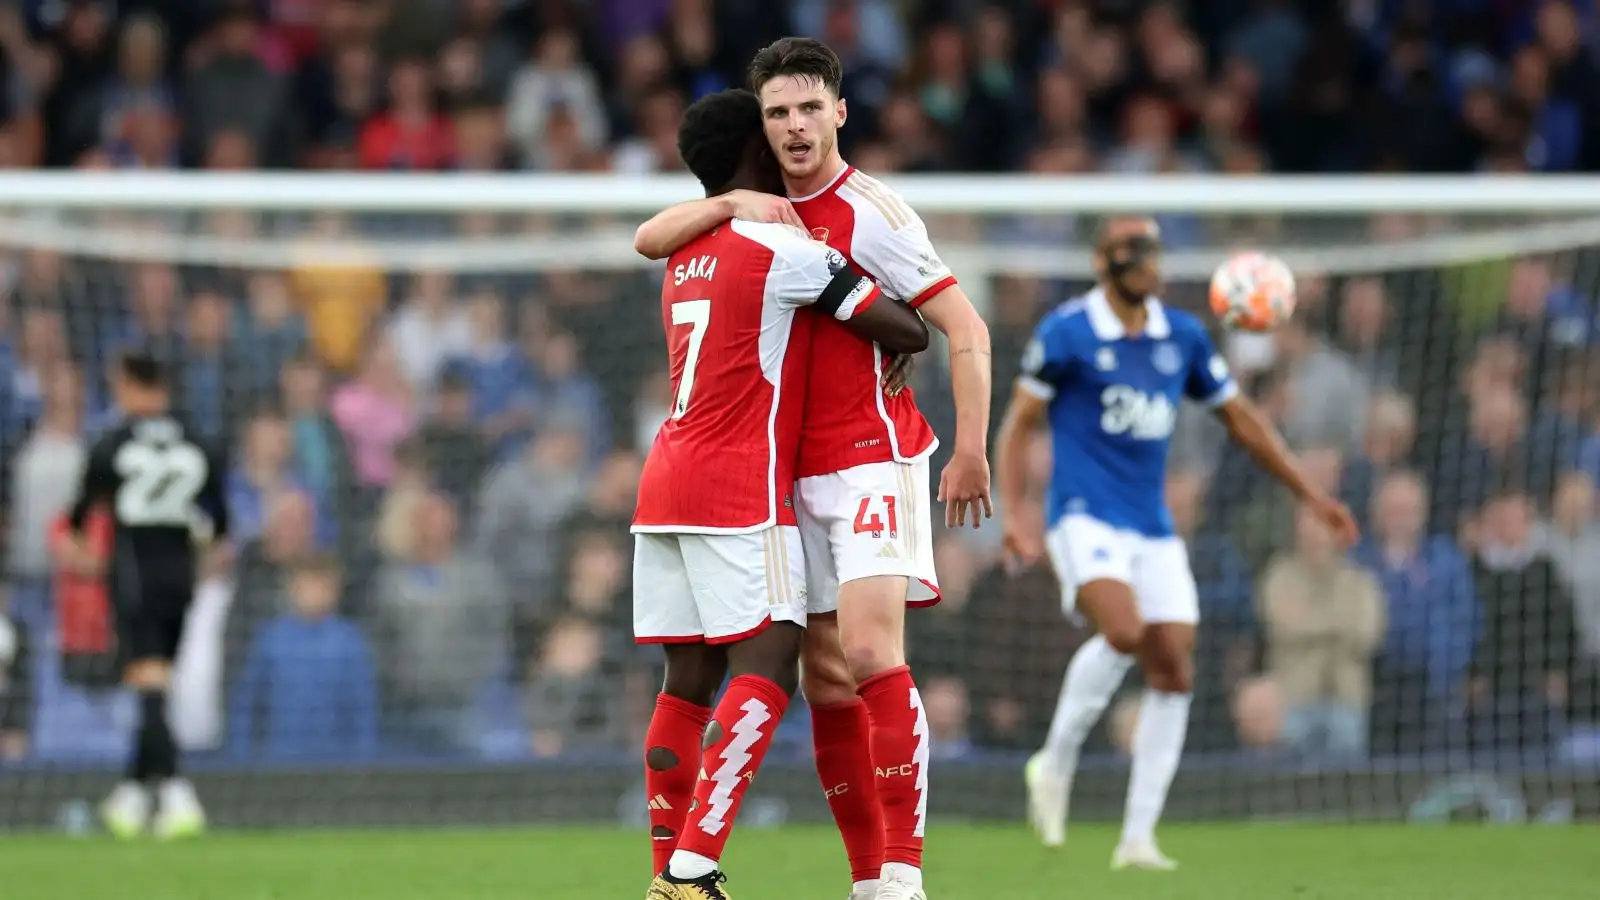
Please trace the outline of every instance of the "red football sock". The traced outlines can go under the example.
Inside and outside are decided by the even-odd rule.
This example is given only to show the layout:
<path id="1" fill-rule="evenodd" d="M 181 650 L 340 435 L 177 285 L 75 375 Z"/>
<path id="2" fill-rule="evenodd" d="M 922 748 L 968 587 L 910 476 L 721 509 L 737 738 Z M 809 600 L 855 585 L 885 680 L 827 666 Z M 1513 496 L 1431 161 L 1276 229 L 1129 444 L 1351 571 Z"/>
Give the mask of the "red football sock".
<path id="1" fill-rule="evenodd" d="M 869 741 L 870 725 L 866 704 L 859 701 L 811 707 L 816 766 L 832 813 L 845 845 L 850 864 L 853 883 L 880 878 L 884 851 L 884 826 L 873 770 Z"/>
<path id="2" fill-rule="evenodd" d="M 927 722 L 920 695 L 906 665 L 882 672 L 861 682 L 857 690 L 865 702 L 871 721 L 870 745 L 884 825 L 884 862 L 920 867 L 927 805 L 929 747 Z"/>
<path id="3" fill-rule="evenodd" d="M 707 730 L 706 748 L 701 759 L 702 776 L 695 789 L 695 805 L 676 849 L 714 860 L 720 860 L 744 795 L 759 768 L 787 708 L 789 697 L 775 682 L 758 676 L 742 675 L 732 679 L 717 706 Z"/>
<path id="4" fill-rule="evenodd" d="M 695 788 L 705 727 L 712 710 L 663 693 L 658 696 L 645 741 L 645 781 L 651 828 L 653 866 L 652 875 L 662 872 L 676 846 Z"/>

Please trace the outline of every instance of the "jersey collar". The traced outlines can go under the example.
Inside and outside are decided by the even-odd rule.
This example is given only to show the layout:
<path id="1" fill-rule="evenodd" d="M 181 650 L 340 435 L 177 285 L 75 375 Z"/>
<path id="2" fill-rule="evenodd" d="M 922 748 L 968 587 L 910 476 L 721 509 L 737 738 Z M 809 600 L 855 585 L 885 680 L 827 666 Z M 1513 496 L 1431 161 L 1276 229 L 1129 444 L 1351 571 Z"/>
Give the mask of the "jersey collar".
<path id="1" fill-rule="evenodd" d="M 836 190 L 854 170 L 853 166 L 845 164 L 833 179 L 828 182 L 825 186 L 810 194 L 802 197 L 789 197 L 791 203 L 801 203 L 817 199 Z"/>
<path id="2" fill-rule="evenodd" d="M 1111 307 L 1111 302 L 1102 288 L 1096 287 L 1086 295 L 1085 304 L 1090 325 L 1096 337 L 1102 341 L 1120 340 L 1127 337 L 1126 329 Z M 1143 335 L 1156 340 L 1168 339 L 1171 334 L 1170 322 L 1159 299 L 1151 297 L 1146 300 L 1147 320 Z"/>

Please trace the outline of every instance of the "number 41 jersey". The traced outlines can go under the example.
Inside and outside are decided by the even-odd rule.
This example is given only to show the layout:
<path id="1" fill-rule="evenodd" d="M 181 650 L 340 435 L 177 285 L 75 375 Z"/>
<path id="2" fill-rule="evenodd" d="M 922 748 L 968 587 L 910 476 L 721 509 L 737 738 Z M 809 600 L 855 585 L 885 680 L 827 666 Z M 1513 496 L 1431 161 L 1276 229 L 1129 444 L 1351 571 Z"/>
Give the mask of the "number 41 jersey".
<path id="1" fill-rule="evenodd" d="M 695 239 L 670 257 L 661 296 L 673 395 L 670 416 L 658 432 L 643 467 L 633 532 L 735 534 L 795 523 L 792 497 L 814 313 L 799 308 L 818 303 L 845 322 L 879 299 L 879 289 L 836 252 L 790 226 L 734 220 Z"/>
<path id="2" fill-rule="evenodd" d="M 1168 450 L 1180 403 L 1184 397 L 1215 407 L 1235 397 L 1238 389 L 1199 319 L 1151 299 L 1146 301 L 1146 326 L 1142 334 L 1130 337 L 1103 292 L 1098 289 L 1060 306 L 1041 322 L 1023 356 L 1020 387 L 1048 402 L 1054 460 L 1046 515 L 1049 527 L 1069 515 L 1086 515 L 1113 527 L 1151 537 L 1171 536 L 1174 528 L 1164 498 Z"/>

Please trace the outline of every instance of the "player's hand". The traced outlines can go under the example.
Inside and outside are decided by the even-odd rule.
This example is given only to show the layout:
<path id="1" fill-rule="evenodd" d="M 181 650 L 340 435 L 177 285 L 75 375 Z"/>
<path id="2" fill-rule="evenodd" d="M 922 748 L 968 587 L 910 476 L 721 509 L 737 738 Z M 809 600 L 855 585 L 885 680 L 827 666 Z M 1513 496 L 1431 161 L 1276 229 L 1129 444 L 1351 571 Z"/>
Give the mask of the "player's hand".
<path id="1" fill-rule="evenodd" d="M 729 192 L 726 196 L 732 205 L 735 218 L 758 222 L 787 224 L 805 231 L 806 227 L 788 199 L 769 194 L 753 191 L 740 189 Z"/>
<path id="2" fill-rule="evenodd" d="M 221 541 L 211 545 L 205 561 L 204 569 L 207 577 L 219 577 L 225 575 L 232 570 L 236 557 L 232 543 L 225 541 Z"/>
<path id="3" fill-rule="evenodd" d="M 1350 512 L 1343 503 L 1332 497 L 1324 494 L 1317 494 L 1307 499 L 1307 503 L 1318 518 L 1330 529 L 1343 547 L 1348 548 L 1356 544 L 1360 537 L 1359 528 Z"/>
<path id="4" fill-rule="evenodd" d="M 991 518 L 993 513 L 990 495 L 990 471 L 988 462 L 983 454 L 957 452 L 942 472 L 938 496 L 938 500 L 947 504 L 946 525 L 951 528 L 967 523 L 969 508 L 971 513 L 971 524 L 974 529 L 980 527 L 982 518 Z M 982 512 L 979 516 L 980 503 Z"/>
<path id="5" fill-rule="evenodd" d="M 913 368 L 915 354 L 896 354 L 888 357 L 882 377 L 886 395 L 892 397 L 901 393 L 906 386 Z"/>
<path id="6" fill-rule="evenodd" d="M 1044 549 L 1042 536 L 1037 529 L 1022 521 L 1015 516 L 1004 516 L 1003 533 L 1003 549 L 1008 559 L 1013 560 L 1021 569 L 1031 566 L 1043 556 Z"/>

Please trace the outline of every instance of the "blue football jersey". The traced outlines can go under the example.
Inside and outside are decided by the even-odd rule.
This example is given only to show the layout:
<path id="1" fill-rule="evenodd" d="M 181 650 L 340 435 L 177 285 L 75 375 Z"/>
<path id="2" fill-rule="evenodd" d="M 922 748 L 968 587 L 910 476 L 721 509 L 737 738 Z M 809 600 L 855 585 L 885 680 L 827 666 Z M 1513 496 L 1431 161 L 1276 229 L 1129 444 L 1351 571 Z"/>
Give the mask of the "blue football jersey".
<path id="1" fill-rule="evenodd" d="M 1157 299 L 1148 300 L 1146 327 L 1141 335 L 1129 336 L 1102 291 L 1097 289 L 1052 311 L 1038 326 L 1024 354 L 1019 382 L 1024 389 L 1047 401 L 1054 455 L 1052 477 L 1046 512 L 1052 525 L 1068 514 L 1087 515 L 1114 527 L 1153 537 L 1171 536 L 1174 528 L 1163 497 L 1168 451 L 1181 400 L 1186 397 L 1214 407 L 1236 396 L 1237 387 L 1200 320 L 1182 311 L 1165 308 Z"/>

